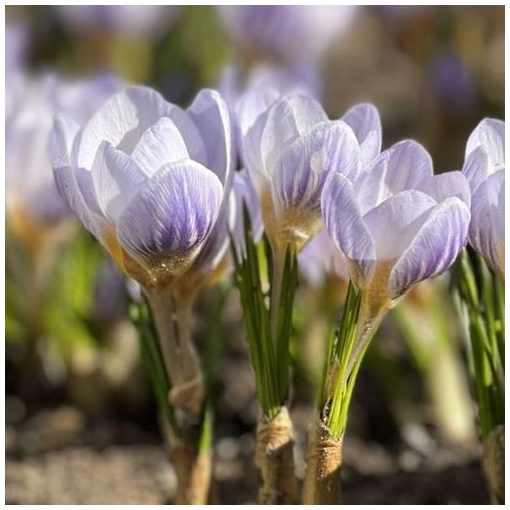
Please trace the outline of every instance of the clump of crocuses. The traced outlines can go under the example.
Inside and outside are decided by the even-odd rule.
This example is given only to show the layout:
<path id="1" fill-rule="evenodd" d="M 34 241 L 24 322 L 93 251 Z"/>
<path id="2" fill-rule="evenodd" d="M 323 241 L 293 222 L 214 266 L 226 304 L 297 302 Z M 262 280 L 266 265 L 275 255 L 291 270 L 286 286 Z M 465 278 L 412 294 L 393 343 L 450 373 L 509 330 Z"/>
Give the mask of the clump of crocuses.
<path id="1" fill-rule="evenodd" d="M 156 91 L 143 87 L 126 88 L 108 100 L 87 123 L 79 124 L 64 114 L 57 117 L 52 135 L 53 163 L 57 187 L 86 228 L 102 243 L 122 270 L 141 285 L 152 311 L 165 367 L 172 386 L 167 399 L 174 410 L 180 433 L 171 438 L 177 469 L 181 502 L 207 502 L 212 457 L 200 455 L 195 435 L 187 433 L 203 419 L 205 384 L 199 359 L 192 341 L 190 326 L 191 307 L 198 289 L 223 265 L 230 239 L 235 281 L 239 289 L 260 407 L 255 459 L 261 475 L 259 497 L 262 503 L 294 503 L 297 499 L 293 457 L 293 428 L 288 406 L 291 391 L 289 339 L 291 335 L 294 296 L 297 286 L 297 254 L 310 241 L 328 256 L 326 264 L 350 280 L 341 321 L 329 344 L 320 393 L 311 423 L 303 497 L 303 503 L 339 503 L 343 442 L 353 388 L 368 344 L 388 311 L 414 286 L 449 269 L 465 246 L 468 238 L 496 272 L 504 274 L 503 209 L 504 158 L 501 122 L 485 120 L 469 138 L 464 170 L 434 175 L 432 160 L 426 149 L 414 140 L 403 140 L 382 152 L 382 126 L 377 108 L 369 104 L 354 105 L 341 119 L 329 120 L 319 101 L 301 90 L 288 92 L 264 87 L 250 89 L 228 108 L 218 91 L 202 90 L 186 111 L 165 101 Z M 236 172 L 234 154 L 239 154 L 243 168 Z M 490 218 L 490 229 L 482 228 Z"/>

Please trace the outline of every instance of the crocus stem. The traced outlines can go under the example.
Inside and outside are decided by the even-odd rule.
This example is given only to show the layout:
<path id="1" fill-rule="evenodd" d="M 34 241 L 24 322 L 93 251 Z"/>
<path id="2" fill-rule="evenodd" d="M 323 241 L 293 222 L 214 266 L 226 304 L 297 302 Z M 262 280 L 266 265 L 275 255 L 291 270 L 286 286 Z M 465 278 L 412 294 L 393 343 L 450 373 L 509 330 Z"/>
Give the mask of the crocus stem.
<path id="1" fill-rule="evenodd" d="M 296 484 L 294 469 L 293 446 L 293 433 L 292 424 L 286 407 L 284 405 L 275 417 L 268 422 L 263 416 L 259 420 L 257 428 L 256 451 L 256 464 L 260 474 L 259 491 L 259 504 L 295 504 Z"/>
<path id="2" fill-rule="evenodd" d="M 207 504 L 211 484 L 212 464 L 212 411 L 208 405 L 202 419 L 199 437 L 195 428 L 187 432 L 185 436 L 177 437 L 170 432 L 169 439 L 171 459 L 175 468 L 177 483 L 177 492 L 175 497 L 174 504 L 190 504 L 203 505 Z"/>
<path id="3" fill-rule="evenodd" d="M 375 306 L 369 295 L 357 292 L 351 284 L 348 291 L 338 334 L 330 345 L 329 354 L 317 416 L 310 432 L 307 456 L 307 467 L 303 491 L 303 503 L 308 504 L 339 504 L 341 488 L 342 443 L 346 427 L 348 411 L 354 387 L 361 364 L 371 339 L 387 311 L 389 303 L 381 301 Z"/>
<path id="4" fill-rule="evenodd" d="M 303 490 L 303 504 L 330 504 L 332 505 L 340 503 L 341 494 L 342 443 L 343 439 L 334 438 L 331 433 L 318 416 L 317 416 L 310 432 L 306 463 L 307 467 Z"/>
<path id="5" fill-rule="evenodd" d="M 184 421 L 196 422 L 202 410 L 204 393 L 202 369 L 192 341 L 190 332 L 191 304 L 189 300 L 180 301 L 171 289 L 151 291 L 148 296 L 156 327 L 167 372 L 171 382 L 171 388 L 169 399 L 172 406 L 183 415 Z"/>

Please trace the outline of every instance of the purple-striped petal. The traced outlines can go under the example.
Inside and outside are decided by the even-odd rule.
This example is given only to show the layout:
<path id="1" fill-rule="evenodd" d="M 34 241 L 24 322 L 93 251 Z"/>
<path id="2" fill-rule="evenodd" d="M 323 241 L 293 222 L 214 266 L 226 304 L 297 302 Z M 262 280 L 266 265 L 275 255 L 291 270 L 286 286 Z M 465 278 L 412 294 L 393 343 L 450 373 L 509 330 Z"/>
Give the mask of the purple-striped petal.
<path id="1" fill-rule="evenodd" d="M 469 241 L 476 251 L 482 255 L 493 269 L 504 274 L 504 253 L 505 249 L 504 226 L 504 211 L 505 207 L 504 192 L 504 170 L 502 169 L 493 174 L 485 181 L 481 183 L 472 197 L 471 222 L 469 230 Z"/>
<path id="2" fill-rule="evenodd" d="M 407 190 L 393 196 L 364 215 L 363 219 L 372 237 L 375 246 L 378 261 L 389 261 L 397 259 L 405 250 L 429 216 L 433 208 L 437 205 L 436 201 L 424 193 L 414 190 Z"/>
<path id="3" fill-rule="evenodd" d="M 273 175 L 273 200 L 284 210 L 291 207 L 309 210 L 320 215 L 320 197 L 325 180 L 329 172 L 336 171 L 349 178 L 357 173 L 359 161 L 359 146 L 352 130 L 347 124 L 342 121 L 331 122 L 327 121 L 316 125 L 308 132 L 304 136 L 300 137 L 281 153 Z"/>
<path id="4" fill-rule="evenodd" d="M 219 213 L 223 195 L 223 188 L 217 176 L 209 170 L 196 162 L 189 160 L 166 165 L 156 174 L 142 185 L 138 193 L 131 201 L 117 223 L 117 236 L 122 246 L 134 257 L 142 262 L 144 257 L 161 256 L 185 253 L 200 246 L 210 233 L 216 222 Z"/>
<path id="5" fill-rule="evenodd" d="M 319 102 L 312 98 L 300 95 L 287 95 L 275 103 L 270 109 L 267 116 L 262 134 L 260 150 L 265 167 L 271 175 L 274 167 L 281 153 L 287 146 L 310 129 L 317 124 L 328 120 L 326 115 Z"/>
<path id="6" fill-rule="evenodd" d="M 353 130 L 360 145 L 360 156 L 362 167 L 365 168 L 380 154 L 382 143 L 382 130 L 380 117 L 377 108 L 373 105 L 368 103 L 364 103 L 353 106 L 346 112 L 342 118 Z"/>
<path id="7" fill-rule="evenodd" d="M 401 295 L 412 285 L 422 280 L 439 274 L 452 265 L 460 251 L 465 245 L 470 218 L 469 210 L 465 203 L 455 196 L 436 206 L 411 243 L 399 259 L 391 271 L 389 280 L 390 296 L 396 298 Z"/>
<path id="8" fill-rule="evenodd" d="M 332 173 L 326 181 L 321 199 L 323 218 L 327 229 L 335 245 L 344 253 L 347 258 L 356 263 L 366 276 L 370 271 L 376 259 L 376 251 L 372 237 L 362 217 L 354 196 L 353 187 L 350 181 L 339 173 Z"/>
<path id="9" fill-rule="evenodd" d="M 429 176 L 433 175 L 433 169 L 432 160 L 429 154 L 423 146 L 412 140 L 405 140 L 394 145 L 380 155 L 366 172 L 361 172 L 355 184 L 356 193 L 361 210 L 365 213 L 391 196 L 406 190 L 417 188 L 422 181 Z"/>

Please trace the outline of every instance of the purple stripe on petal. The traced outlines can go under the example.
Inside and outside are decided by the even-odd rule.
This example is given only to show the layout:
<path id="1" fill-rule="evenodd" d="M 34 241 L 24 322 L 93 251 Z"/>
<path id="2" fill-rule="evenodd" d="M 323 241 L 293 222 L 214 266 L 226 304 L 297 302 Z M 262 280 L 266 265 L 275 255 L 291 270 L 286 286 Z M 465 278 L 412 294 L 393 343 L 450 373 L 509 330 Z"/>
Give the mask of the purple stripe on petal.
<path id="1" fill-rule="evenodd" d="M 452 197 L 436 206 L 409 246 L 395 264 L 390 274 L 389 284 L 390 288 L 390 295 L 395 298 L 403 294 L 408 288 L 422 280 L 439 274 L 447 269 L 452 265 L 460 251 L 465 245 L 470 218 L 469 208 L 458 197 Z"/>
<path id="2" fill-rule="evenodd" d="M 350 127 L 342 121 L 328 122 L 319 123 L 303 136 L 298 139 L 282 152 L 273 175 L 273 194 L 275 202 L 283 209 L 294 207 L 320 213 L 320 198 L 323 186 L 328 173 L 335 171 L 349 177 L 357 172 L 359 160 L 359 147 L 356 139 Z"/>
<path id="3" fill-rule="evenodd" d="M 293 141 L 317 124 L 328 120 L 327 116 L 319 102 L 310 97 L 299 95 L 287 95 L 272 105 L 268 113 L 262 134 L 260 150 L 265 167 L 271 175 L 274 167 L 277 162 L 282 151 Z"/>
<path id="4" fill-rule="evenodd" d="M 186 252 L 201 245 L 210 233 L 217 220 L 223 195 L 223 188 L 217 176 L 209 170 L 196 162 L 189 160 L 166 165 L 155 175 L 142 185 L 138 193 L 131 201 L 118 221 L 117 236 L 122 246 L 133 256 L 143 260 L 143 256 L 165 256 L 175 253 Z"/>
<path id="5" fill-rule="evenodd" d="M 323 218 L 327 229 L 336 246 L 344 253 L 346 257 L 357 264 L 367 277 L 376 258 L 375 246 L 371 235 L 362 217 L 354 197 L 352 183 L 339 173 L 331 173 L 325 184 L 321 198 Z"/>

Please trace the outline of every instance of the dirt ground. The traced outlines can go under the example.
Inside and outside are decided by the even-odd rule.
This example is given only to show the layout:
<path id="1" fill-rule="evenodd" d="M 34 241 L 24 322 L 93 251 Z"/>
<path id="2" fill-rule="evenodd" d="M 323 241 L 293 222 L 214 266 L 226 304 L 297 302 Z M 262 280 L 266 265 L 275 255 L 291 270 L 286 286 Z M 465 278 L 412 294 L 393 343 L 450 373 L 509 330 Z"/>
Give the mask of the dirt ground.
<path id="1" fill-rule="evenodd" d="M 70 407 L 42 411 L 17 428 L 7 426 L 6 487 L 6 503 L 11 504 L 170 504 L 175 491 L 175 477 L 173 469 L 157 430 L 142 430 L 127 422 L 102 422 L 90 426 L 80 412 Z M 386 449 L 379 443 L 368 443 L 352 434 L 346 438 L 343 495 L 344 504 L 485 504 L 488 500 L 476 452 L 469 448 L 449 448 L 436 444 L 422 430 L 416 429 L 414 446 Z M 253 467 L 253 437 L 246 433 L 239 436 L 218 436 L 215 446 L 214 484 L 210 502 L 229 504 L 256 503 L 256 473 Z M 303 477 L 305 433 L 296 432 L 296 456 L 298 476 Z"/>

